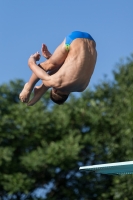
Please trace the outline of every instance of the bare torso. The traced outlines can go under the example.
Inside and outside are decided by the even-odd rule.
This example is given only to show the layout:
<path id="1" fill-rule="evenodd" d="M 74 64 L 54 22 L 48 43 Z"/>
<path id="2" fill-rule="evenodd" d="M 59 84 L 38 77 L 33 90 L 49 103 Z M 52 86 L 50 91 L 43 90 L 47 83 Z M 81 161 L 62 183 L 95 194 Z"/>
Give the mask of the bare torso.
<path id="1" fill-rule="evenodd" d="M 57 92 L 62 93 L 67 95 L 72 92 L 81 92 L 85 90 L 89 83 L 95 67 L 97 57 L 96 44 L 93 40 L 77 38 L 78 39 L 74 39 L 70 45 L 70 49 L 69 52 L 66 50 L 65 45 L 65 40 L 59 45 L 52 56 L 51 55 L 47 49 L 46 47 L 45 49 L 46 53 L 49 59 L 39 65 L 40 66 L 39 68 L 35 61 L 39 61 L 40 55 L 38 52 L 33 55 L 29 57 L 28 64 L 29 66 L 33 72 L 33 73 L 28 83 L 26 83 L 19 97 L 21 101 L 27 103 L 28 101 L 28 105 L 34 105 L 49 88 L 54 88 Z M 29 98 L 32 90 L 35 84 L 38 80 L 38 79 L 42 79 L 42 83 L 40 87 L 36 87 L 34 91 L 34 95 L 33 99 L 29 102 Z M 45 72 L 50 72 L 50 74 L 49 75 Z"/>
<path id="2" fill-rule="evenodd" d="M 60 76 L 61 83 L 60 86 L 55 88 L 56 89 L 65 92 L 81 92 L 85 90 L 88 85 L 90 81 L 90 79 L 93 73 L 96 61 L 97 55 L 96 47 L 96 43 L 92 40 L 84 39 L 76 39 L 71 43 L 70 48 L 68 55 L 63 64 L 56 74 L 56 75 Z M 65 46 L 65 41 L 61 44 Z"/>

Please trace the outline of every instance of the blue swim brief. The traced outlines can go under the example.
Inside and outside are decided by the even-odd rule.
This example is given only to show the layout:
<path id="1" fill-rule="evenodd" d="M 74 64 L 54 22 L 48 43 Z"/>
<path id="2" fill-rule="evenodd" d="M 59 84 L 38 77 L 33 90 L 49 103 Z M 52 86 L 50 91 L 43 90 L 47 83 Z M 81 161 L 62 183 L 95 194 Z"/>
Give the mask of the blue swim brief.
<path id="1" fill-rule="evenodd" d="M 77 31 L 73 31 L 75 32 L 70 33 L 66 38 L 65 46 L 67 51 L 69 51 L 70 45 L 72 42 L 74 40 L 78 38 L 80 38 L 92 40 L 94 41 L 94 40 L 91 35 L 85 32 Z"/>

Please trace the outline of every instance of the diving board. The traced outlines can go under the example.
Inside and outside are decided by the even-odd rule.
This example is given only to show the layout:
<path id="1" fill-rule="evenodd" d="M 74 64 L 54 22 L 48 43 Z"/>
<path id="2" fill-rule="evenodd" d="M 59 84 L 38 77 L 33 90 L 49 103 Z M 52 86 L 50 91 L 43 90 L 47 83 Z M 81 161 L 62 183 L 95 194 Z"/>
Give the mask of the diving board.
<path id="1" fill-rule="evenodd" d="M 115 175 L 120 175 L 133 174 L 133 161 L 128 161 L 126 162 L 121 162 L 113 163 L 105 164 L 101 164 L 89 166 L 84 166 L 79 168 L 79 170 L 93 172 L 104 174 Z"/>

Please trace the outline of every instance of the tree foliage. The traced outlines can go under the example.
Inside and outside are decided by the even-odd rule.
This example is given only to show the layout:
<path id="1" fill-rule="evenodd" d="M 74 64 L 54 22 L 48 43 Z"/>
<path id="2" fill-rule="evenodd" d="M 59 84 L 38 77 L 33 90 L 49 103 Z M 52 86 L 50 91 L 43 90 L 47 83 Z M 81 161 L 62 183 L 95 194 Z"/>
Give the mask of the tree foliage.
<path id="1" fill-rule="evenodd" d="M 39 199 L 37 189 L 40 188 L 44 190 L 46 194 L 42 199 L 55 200 L 85 200 L 89 199 L 104 200 L 110 199 L 115 200 L 119 199 L 128 200 L 132 199 L 133 194 L 132 185 L 133 175 L 117 176 L 110 176 L 78 171 L 80 166 L 104 163 L 126 161 L 133 159 L 133 100 L 133 58 L 132 56 L 124 63 L 120 63 L 113 72 L 114 78 L 113 82 L 104 80 L 92 90 L 87 89 L 79 98 L 72 96 L 63 106 L 53 105 L 49 99 L 48 93 L 42 98 L 43 99 L 31 108 L 21 103 L 18 98 L 19 94 L 22 89 L 24 82 L 20 80 L 12 81 L 8 84 L 4 84 L 0 86 L 0 193 L 1 199 Z"/>

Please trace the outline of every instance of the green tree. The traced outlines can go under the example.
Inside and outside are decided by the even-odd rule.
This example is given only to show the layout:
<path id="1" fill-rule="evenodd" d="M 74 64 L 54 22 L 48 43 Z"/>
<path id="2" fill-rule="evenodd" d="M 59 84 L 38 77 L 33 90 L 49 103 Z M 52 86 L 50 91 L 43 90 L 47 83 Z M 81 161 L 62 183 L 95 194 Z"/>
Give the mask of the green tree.
<path id="1" fill-rule="evenodd" d="M 115 200 L 119 199 L 128 200 L 132 199 L 133 193 L 132 187 L 133 175 L 119 176 L 111 176 L 78 171 L 80 166 L 104 163 L 126 161 L 133 159 L 133 146 L 132 142 L 133 124 L 133 75 L 133 58 L 132 56 L 124 63 L 119 63 L 113 73 L 114 77 L 114 81 L 103 80 L 103 82 L 96 86 L 94 90 L 87 90 L 78 98 L 72 96 L 63 106 L 53 105 L 49 99 L 49 94 L 46 94 L 34 107 L 28 107 L 24 104 L 20 103 L 18 96 L 24 83 L 20 80 L 12 81 L 9 84 L 0 86 L 0 177 L 0 193 L 1 199 L 37 199 L 36 189 L 41 188 L 46 190 L 46 196 L 42 199 L 55 200 L 107 200 Z"/>

